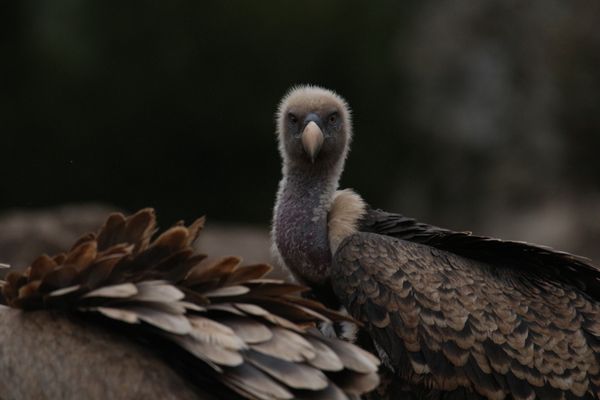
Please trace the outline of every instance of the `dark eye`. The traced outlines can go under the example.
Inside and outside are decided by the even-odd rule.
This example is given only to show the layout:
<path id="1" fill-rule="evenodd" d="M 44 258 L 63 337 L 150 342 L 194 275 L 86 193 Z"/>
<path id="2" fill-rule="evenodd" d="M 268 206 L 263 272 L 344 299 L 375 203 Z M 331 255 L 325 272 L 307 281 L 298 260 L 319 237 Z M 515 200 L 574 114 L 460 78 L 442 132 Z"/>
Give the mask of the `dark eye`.
<path id="1" fill-rule="evenodd" d="M 331 124 L 335 124 L 338 120 L 338 114 L 336 113 L 332 113 L 328 118 L 329 123 Z"/>
<path id="2" fill-rule="evenodd" d="M 289 112 L 288 117 L 289 121 L 293 124 L 296 124 L 298 121 L 298 119 L 294 114 L 290 113 Z"/>

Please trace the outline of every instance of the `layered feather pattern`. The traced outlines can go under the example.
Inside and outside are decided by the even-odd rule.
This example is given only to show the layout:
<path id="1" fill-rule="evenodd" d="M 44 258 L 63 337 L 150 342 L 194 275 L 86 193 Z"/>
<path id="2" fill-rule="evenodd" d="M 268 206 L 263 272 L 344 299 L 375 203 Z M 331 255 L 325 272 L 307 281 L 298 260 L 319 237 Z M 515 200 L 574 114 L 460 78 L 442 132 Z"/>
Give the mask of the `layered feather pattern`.
<path id="1" fill-rule="evenodd" d="M 518 270 L 509 265 L 491 265 L 421 244 L 372 233 L 358 233 L 346 239 L 337 253 L 332 272 L 336 278 L 333 283 L 334 289 L 350 313 L 362 321 L 376 345 L 380 348 L 399 381 L 410 382 L 413 391 L 427 393 L 430 398 L 448 399 L 463 398 L 504 400 L 563 399 L 596 399 L 600 394 L 600 304 L 587 294 L 559 281 L 541 280 L 526 270 Z"/>
<path id="2" fill-rule="evenodd" d="M 306 398 L 315 399 L 344 399 L 362 394 L 375 388 L 379 381 L 377 374 L 378 359 L 351 344 L 323 337 L 314 328 L 318 322 L 343 321 L 349 318 L 326 308 L 319 303 L 298 297 L 298 293 L 304 290 L 302 286 L 264 278 L 270 267 L 266 265 L 240 266 L 241 259 L 234 257 L 214 259 L 195 253 L 192 246 L 204 224 L 201 218 L 189 226 L 179 223 L 156 237 L 156 223 L 153 209 L 144 209 L 129 217 L 118 214 L 111 215 L 98 233 L 84 236 L 67 252 L 53 257 L 42 255 L 23 271 L 9 273 L 2 285 L 3 302 L 11 307 L 26 310 L 53 309 L 73 314 L 95 316 L 102 321 L 110 321 L 151 345 L 161 344 L 163 350 L 172 348 L 177 356 L 177 367 L 202 390 L 223 394 L 228 392 L 227 398 L 276 399 Z"/>

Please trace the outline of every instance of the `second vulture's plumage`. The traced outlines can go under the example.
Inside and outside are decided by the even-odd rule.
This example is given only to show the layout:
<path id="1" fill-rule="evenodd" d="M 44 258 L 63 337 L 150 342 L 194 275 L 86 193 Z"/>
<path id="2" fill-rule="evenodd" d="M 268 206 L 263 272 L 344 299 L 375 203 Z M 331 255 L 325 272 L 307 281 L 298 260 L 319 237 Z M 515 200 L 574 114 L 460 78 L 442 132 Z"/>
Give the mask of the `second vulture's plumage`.
<path id="1" fill-rule="evenodd" d="M 365 326 L 359 343 L 378 354 L 386 366 L 386 379 L 373 398 L 482 399 L 594 399 L 600 397 L 600 271 L 586 260 L 539 246 L 484 237 L 437 228 L 400 215 L 372 209 L 355 192 L 337 190 L 351 138 L 352 129 L 348 105 L 339 95 L 313 85 L 292 89 L 282 100 L 278 113 L 278 140 L 283 162 L 283 175 L 274 212 L 273 239 L 277 253 L 299 280 L 311 286 L 318 297 L 332 306 L 342 306 Z"/>
<path id="2" fill-rule="evenodd" d="M 211 259 L 195 252 L 192 246 L 205 222 L 201 218 L 189 226 L 177 224 L 156 237 L 156 224 L 153 210 L 146 209 L 128 217 L 112 214 L 98 233 L 84 236 L 68 252 L 54 256 L 40 256 L 26 269 L 9 273 L 5 282 L 0 282 L 0 397 L 7 399 L 37 398 L 88 399 L 112 398 L 121 399 L 159 398 L 180 399 L 261 399 L 266 400 L 299 398 L 322 399 L 349 399 L 373 389 L 378 383 L 376 358 L 351 344 L 323 337 L 314 328 L 317 322 L 349 319 L 314 302 L 296 296 L 303 287 L 263 277 L 271 268 L 266 265 L 242 266 L 238 257 Z"/>

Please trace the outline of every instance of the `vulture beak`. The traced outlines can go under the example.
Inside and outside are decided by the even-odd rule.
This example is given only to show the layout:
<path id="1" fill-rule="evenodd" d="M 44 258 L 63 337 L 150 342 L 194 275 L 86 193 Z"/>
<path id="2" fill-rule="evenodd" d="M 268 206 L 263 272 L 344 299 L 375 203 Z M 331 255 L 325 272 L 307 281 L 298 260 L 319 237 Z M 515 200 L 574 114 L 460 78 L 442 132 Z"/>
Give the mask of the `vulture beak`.
<path id="1" fill-rule="evenodd" d="M 310 121 L 303 130 L 301 138 L 304 149 L 311 159 L 313 163 L 320 150 L 324 140 L 324 136 L 321 129 L 319 127 L 314 121 Z"/>

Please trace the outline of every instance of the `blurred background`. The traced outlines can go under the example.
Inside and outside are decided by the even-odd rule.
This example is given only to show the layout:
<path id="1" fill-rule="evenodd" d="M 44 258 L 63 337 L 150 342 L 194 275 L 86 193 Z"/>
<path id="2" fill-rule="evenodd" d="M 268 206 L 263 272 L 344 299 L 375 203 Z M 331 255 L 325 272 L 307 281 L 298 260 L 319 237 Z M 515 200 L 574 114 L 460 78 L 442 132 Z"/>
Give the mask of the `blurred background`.
<path id="1" fill-rule="evenodd" d="M 0 260 L 23 265 L 40 251 L 56 252 L 83 232 L 96 227 L 111 210 L 132 211 L 149 205 L 157 209 L 161 226 L 207 214 L 209 222 L 204 246 L 211 252 L 244 254 L 250 261 L 268 258 L 268 228 L 281 167 L 274 135 L 274 113 L 279 99 L 292 84 L 312 83 L 335 89 L 349 101 L 354 111 L 355 139 L 341 186 L 355 188 L 370 204 L 454 229 L 540 243 L 600 259 L 600 2 L 547 0 L 517 1 L 380 1 L 376 4 L 357 0 L 307 1 L 154 1 L 56 0 L 1 2 L 0 15 Z"/>

